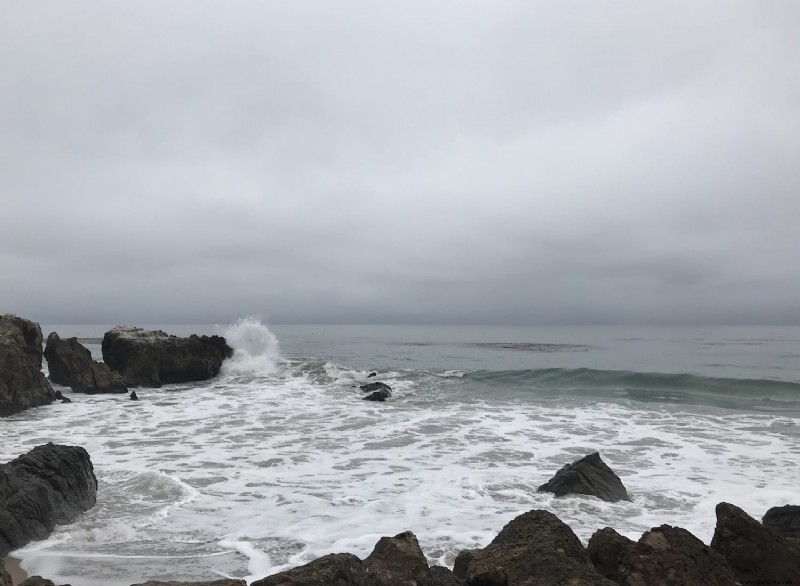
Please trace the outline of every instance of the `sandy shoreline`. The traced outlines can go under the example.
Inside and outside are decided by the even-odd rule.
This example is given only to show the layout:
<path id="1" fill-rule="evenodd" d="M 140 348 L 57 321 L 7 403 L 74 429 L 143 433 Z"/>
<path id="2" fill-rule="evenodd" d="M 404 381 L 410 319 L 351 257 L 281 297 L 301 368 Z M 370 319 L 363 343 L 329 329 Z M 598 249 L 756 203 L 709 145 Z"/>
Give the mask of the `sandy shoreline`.
<path id="1" fill-rule="evenodd" d="M 16 586 L 25 580 L 28 576 L 26 572 L 20 567 L 18 559 L 8 556 L 4 558 L 4 563 L 6 571 L 10 574 L 12 580 L 12 584 Z"/>

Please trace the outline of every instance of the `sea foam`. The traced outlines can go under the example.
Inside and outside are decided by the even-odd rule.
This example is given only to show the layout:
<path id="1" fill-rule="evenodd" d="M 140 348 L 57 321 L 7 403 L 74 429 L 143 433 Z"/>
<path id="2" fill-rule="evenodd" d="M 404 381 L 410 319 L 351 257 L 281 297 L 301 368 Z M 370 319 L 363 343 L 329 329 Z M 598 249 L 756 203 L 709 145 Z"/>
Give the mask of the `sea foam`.
<path id="1" fill-rule="evenodd" d="M 263 377 L 275 375 L 280 371 L 285 362 L 281 357 L 277 338 L 266 326 L 254 318 L 242 318 L 232 325 L 225 331 L 224 335 L 228 344 L 234 351 L 233 357 L 222 364 L 222 375 L 240 377 L 244 376 Z"/>

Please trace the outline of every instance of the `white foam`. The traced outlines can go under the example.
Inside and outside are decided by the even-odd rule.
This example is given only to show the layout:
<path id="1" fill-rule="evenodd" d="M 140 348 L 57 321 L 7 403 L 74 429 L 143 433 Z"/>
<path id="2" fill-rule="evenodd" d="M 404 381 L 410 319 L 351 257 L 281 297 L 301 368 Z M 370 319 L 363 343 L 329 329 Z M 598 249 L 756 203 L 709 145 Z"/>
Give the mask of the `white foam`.
<path id="1" fill-rule="evenodd" d="M 451 564 L 458 550 L 485 546 L 509 520 L 528 510 L 542 507 L 555 513 L 586 541 L 596 529 L 610 525 L 631 539 L 662 523 L 683 526 L 708 543 L 714 530 L 714 504 L 727 499 L 758 518 L 770 507 L 794 500 L 800 480 L 796 459 L 800 450 L 797 421 L 788 417 L 629 403 L 546 403 L 486 400 L 470 403 L 441 399 L 433 406 L 413 401 L 414 384 L 397 371 L 387 378 L 403 399 L 380 405 L 360 400 L 363 393 L 343 383 L 363 374 L 331 363 L 328 382 L 321 384 L 303 376 L 234 378 L 224 376 L 202 385 L 142 391 L 137 405 L 109 396 L 78 396 L 68 409 L 42 407 L 5 420 L 0 428 L 0 449 L 7 460 L 45 441 L 82 445 L 89 451 L 100 480 L 99 505 L 53 535 L 53 539 L 24 549 L 24 568 L 74 584 L 91 583 L 74 575 L 75 568 L 42 555 L 48 551 L 88 557 L 110 554 L 131 571 L 117 580 L 104 576 L 107 586 L 124 586 L 143 566 L 126 566 L 149 556 L 173 556 L 174 580 L 191 576 L 201 558 L 219 573 L 255 579 L 336 551 L 368 556 L 380 536 L 413 530 L 431 562 Z M 622 478 L 634 502 L 607 503 L 588 497 L 557 498 L 536 492 L 560 467 L 596 449 Z M 84 565 L 86 573 L 103 566 L 99 561 Z"/>
<path id="2" fill-rule="evenodd" d="M 234 351 L 233 357 L 224 362 L 222 368 L 222 374 L 229 376 L 272 376 L 279 371 L 283 362 L 280 355 L 278 340 L 267 327 L 256 319 L 247 317 L 239 320 L 228 328 L 224 333 L 227 343 Z"/>

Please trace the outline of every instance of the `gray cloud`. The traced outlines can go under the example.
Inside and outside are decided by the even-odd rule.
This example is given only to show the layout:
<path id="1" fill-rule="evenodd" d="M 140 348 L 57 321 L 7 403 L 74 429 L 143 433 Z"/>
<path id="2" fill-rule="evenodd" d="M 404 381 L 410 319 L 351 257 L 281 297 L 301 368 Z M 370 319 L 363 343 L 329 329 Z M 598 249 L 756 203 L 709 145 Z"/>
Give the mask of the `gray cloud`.
<path id="1" fill-rule="evenodd" d="M 796 2 L 671 3 L 660 7 L 636 2 L 581 6 L 560 2 L 327 3 L 89 2 L 8 3 L 0 19 L 0 275 L 0 308 L 43 321 L 222 322 L 248 313 L 283 322 L 596 323 L 600 322 L 799 323 L 800 181 L 800 40 L 795 32 L 800 10 Z"/>

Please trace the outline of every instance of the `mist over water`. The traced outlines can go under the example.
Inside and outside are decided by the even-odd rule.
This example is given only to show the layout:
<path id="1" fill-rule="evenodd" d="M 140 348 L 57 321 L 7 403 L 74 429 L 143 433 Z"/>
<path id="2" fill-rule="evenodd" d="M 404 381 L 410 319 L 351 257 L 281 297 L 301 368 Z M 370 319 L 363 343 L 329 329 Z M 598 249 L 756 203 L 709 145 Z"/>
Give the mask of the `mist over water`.
<path id="1" fill-rule="evenodd" d="M 684 527 L 708 543 L 713 532 L 715 503 L 729 500 L 759 518 L 769 507 L 794 502 L 800 479 L 800 419 L 797 363 L 786 357 L 800 353 L 800 330 L 721 330 L 481 328 L 322 326 L 275 327 L 278 337 L 257 320 L 245 319 L 223 330 L 235 354 L 215 380 L 138 391 L 139 403 L 115 396 L 71 395 L 74 401 L 26 411 L 0 423 L 0 453 L 5 461 L 45 441 L 82 445 L 89 451 L 100 483 L 97 506 L 47 539 L 18 551 L 26 569 L 75 586 L 124 585 L 150 578 L 196 580 L 225 575 L 255 579 L 333 552 L 350 552 L 365 558 L 381 536 L 414 530 L 430 562 L 450 565 L 460 549 L 485 546 L 510 519 L 537 507 L 555 512 L 585 541 L 595 530 L 609 525 L 632 539 L 663 522 Z M 563 465 L 597 449 L 622 479 L 634 502 L 607 503 L 586 497 L 555 498 L 535 491 Z M 385 405 L 362 401 L 358 387 L 372 370 L 395 391 Z"/>

